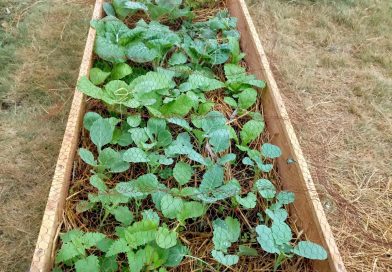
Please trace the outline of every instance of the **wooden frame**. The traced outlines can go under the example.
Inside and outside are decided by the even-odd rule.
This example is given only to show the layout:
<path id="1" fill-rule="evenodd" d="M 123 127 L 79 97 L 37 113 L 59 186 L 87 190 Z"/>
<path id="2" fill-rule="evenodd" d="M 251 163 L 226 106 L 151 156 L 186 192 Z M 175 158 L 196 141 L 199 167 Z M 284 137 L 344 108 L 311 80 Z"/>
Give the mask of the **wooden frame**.
<path id="1" fill-rule="evenodd" d="M 303 229 L 308 239 L 323 245 L 329 253 L 328 260 L 324 261 L 314 261 L 314 271 L 327 271 L 342 272 L 346 271 L 324 212 L 292 125 L 290 121 L 278 88 L 270 68 L 268 61 L 244 0 L 228 0 L 228 7 L 231 14 L 238 18 L 238 28 L 241 34 L 241 46 L 246 55 L 246 61 L 251 72 L 267 82 L 267 87 L 263 92 L 263 109 L 268 131 L 272 137 L 272 142 L 281 147 L 283 155 L 277 161 L 278 169 L 283 187 L 288 190 L 296 192 L 296 199 L 290 212 L 300 228 Z M 50 270 L 53 264 L 55 246 L 68 190 L 85 108 L 83 94 L 76 90 L 72 104 L 49 195 L 30 270 L 34 272 L 45 272 Z M 95 39 L 95 30 L 90 27 L 78 78 L 88 74 L 92 65 L 93 47 Z M 92 19 L 101 18 L 103 0 L 96 0 Z M 287 159 L 293 159 L 296 163 L 288 163 Z"/>

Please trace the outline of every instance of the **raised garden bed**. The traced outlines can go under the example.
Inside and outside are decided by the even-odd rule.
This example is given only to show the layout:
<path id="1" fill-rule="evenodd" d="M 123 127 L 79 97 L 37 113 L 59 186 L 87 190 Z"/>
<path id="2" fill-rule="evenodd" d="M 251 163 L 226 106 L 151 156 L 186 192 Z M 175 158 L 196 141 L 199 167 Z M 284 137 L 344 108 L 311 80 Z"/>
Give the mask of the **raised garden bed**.
<path id="1" fill-rule="evenodd" d="M 116 1 L 112 6 L 105 3 L 105 12 L 121 18 L 124 23 L 112 17 L 94 21 L 89 33 L 73 102 L 30 271 L 48 271 L 55 265 L 56 270 L 65 271 L 168 271 L 346 271 L 343 264 L 297 140 L 263 50 L 244 2 L 231 0 L 193 7 L 193 14 L 183 6 L 178 7 L 170 0 L 163 4 L 143 4 L 127 1 Z M 92 19 L 100 19 L 103 13 L 103 2 L 97 0 Z"/>

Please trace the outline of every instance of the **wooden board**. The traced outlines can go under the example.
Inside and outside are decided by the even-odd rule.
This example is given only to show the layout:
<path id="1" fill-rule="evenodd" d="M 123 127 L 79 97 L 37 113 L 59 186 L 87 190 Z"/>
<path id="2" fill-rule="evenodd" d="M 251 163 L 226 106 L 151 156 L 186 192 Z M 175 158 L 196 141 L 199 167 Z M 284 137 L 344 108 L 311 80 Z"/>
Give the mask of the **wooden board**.
<path id="1" fill-rule="evenodd" d="M 238 18 L 238 28 L 241 34 L 241 48 L 247 54 L 246 58 L 250 71 L 267 82 L 267 88 L 263 92 L 263 109 L 268 131 L 272 136 L 272 142 L 281 147 L 283 155 L 277 162 L 278 170 L 284 188 L 296 193 L 296 200 L 290 213 L 297 221 L 298 226 L 303 229 L 308 239 L 321 244 L 326 248 L 329 254 L 327 261 L 318 261 L 314 262 L 315 271 L 337 271 L 342 272 L 346 271 L 319 199 L 308 168 L 281 97 L 262 46 L 245 3 L 243 0 L 228 0 L 228 6 L 231 14 Z M 68 190 L 85 107 L 83 94 L 76 90 L 73 101 L 54 175 L 47 203 L 30 270 L 36 272 L 49 272 L 53 264 L 55 252 L 54 251 L 64 208 L 64 205 Z M 87 75 L 92 65 L 93 48 L 95 37 L 95 30 L 90 28 L 88 35 L 81 66 L 79 76 Z M 103 0 L 96 0 L 92 19 L 100 18 L 102 14 L 102 6 Z M 286 163 L 289 158 L 295 160 L 297 163 Z"/>

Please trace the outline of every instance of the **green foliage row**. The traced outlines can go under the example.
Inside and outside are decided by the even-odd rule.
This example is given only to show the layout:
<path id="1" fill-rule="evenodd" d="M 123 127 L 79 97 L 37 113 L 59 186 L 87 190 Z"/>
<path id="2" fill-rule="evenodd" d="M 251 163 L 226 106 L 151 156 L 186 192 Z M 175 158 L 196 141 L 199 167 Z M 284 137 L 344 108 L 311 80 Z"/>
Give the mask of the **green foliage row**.
<path id="1" fill-rule="evenodd" d="M 284 191 L 278 192 L 272 182 L 262 176 L 273 169 L 273 160 L 281 156 L 280 147 L 264 142 L 259 150 L 254 143 L 260 139 L 265 127 L 262 115 L 254 110 L 259 91 L 266 85 L 240 65 L 245 54 L 240 50 L 236 19 L 222 11 L 208 21 L 196 23 L 189 21 L 194 14 L 178 0 L 162 1 L 115 1 L 111 4 L 105 3 L 104 8 L 108 16 L 90 23 L 97 30 L 95 52 L 99 58 L 87 77 L 82 77 L 78 83 L 78 89 L 90 98 L 101 101 L 106 107 L 108 113 L 86 112 L 83 124 L 94 146 L 89 149 L 79 148 L 79 156 L 91 169 L 90 185 L 95 189 L 75 207 L 78 213 L 91 212 L 99 215 L 100 230 L 108 220 L 115 221 L 115 232 L 107 235 L 97 232 L 85 232 L 75 229 L 61 235 L 61 246 L 56 255 L 56 271 L 63 267 L 74 267 L 76 271 L 164 271 L 168 268 L 178 266 L 186 256 L 195 258 L 179 238 L 188 225 L 207 216 L 208 210 L 224 204 L 235 209 L 257 209 L 258 199 L 266 204 L 266 208 L 258 213 L 259 225 L 249 232 L 241 229 L 240 220 L 231 216 L 212 220 L 214 248 L 210 254 L 217 262 L 225 266 L 235 265 L 241 256 L 257 256 L 260 250 L 276 255 L 275 270 L 286 260 L 296 255 L 311 259 L 327 259 L 327 253 L 322 247 L 309 241 L 293 244 L 292 231 L 286 222 L 288 214 L 284 207 L 295 200 L 294 193 Z M 253 174 L 253 188 L 245 192 L 237 179 L 225 180 L 225 168 L 239 164 Z M 146 172 L 131 180 L 120 181 L 113 186 L 107 185 L 113 176 L 126 172 L 137 164 Z M 224 92 L 224 104 L 233 109 L 233 115 L 229 118 L 213 108 L 217 103 L 207 98 L 213 92 Z M 121 21 L 139 11 L 146 13 L 152 22 L 141 20 L 131 29 Z M 177 32 L 159 22 L 163 17 L 173 21 L 181 19 L 183 24 Z M 245 120 L 241 126 L 233 124 L 238 118 Z M 152 203 L 153 208 L 142 209 L 145 202 Z M 255 236 L 254 243 L 245 237 Z M 224 73 L 220 77 L 216 76 L 219 69 Z M 253 246 L 257 240 L 259 248 Z"/>

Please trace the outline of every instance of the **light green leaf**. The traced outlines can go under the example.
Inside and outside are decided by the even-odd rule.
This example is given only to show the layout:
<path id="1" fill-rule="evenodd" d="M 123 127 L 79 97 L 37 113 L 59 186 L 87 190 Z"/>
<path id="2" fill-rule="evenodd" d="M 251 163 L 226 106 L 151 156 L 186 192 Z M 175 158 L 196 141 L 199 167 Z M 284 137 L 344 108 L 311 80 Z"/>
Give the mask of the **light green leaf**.
<path id="1" fill-rule="evenodd" d="M 102 95 L 102 89 L 94 85 L 86 76 L 82 76 L 78 82 L 77 85 L 77 89 L 81 92 L 93 98 L 97 99 L 101 99 Z"/>
<path id="2" fill-rule="evenodd" d="M 159 247 L 166 249 L 170 248 L 176 245 L 177 243 L 177 233 L 174 231 L 170 231 L 168 228 L 164 227 L 159 227 L 159 228 L 156 235 L 156 241 Z"/>
<path id="3" fill-rule="evenodd" d="M 225 220 L 219 219 L 213 220 L 213 238 L 214 248 L 217 250 L 221 250 L 225 253 L 231 244 L 237 241 L 240 235 L 241 230 L 239 221 L 231 217 L 227 217 Z"/>
<path id="4" fill-rule="evenodd" d="M 92 124 L 97 120 L 102 118 L 98 113 L 94 112 L 87 112 L 84 117 L 83 120 L 83 124 L 85 129 L 89 131 L 90 131 Z"/>
<path id="5" fill-rule="evenodd" d="M 256 200 L 257 200 L 256 196 L 253 192 L 249 192 L 247 196 L 243 198 L 242 198 L 238 195 L 235 196 L 236 201 L 245 208 L 248 209 L 253 209 L 256 205 Z"/>
<path id="6" fill-rule="evenodd" d="M 177 219 L 183 224 L 185 224 L 185 221 L 186 219 L 195 218 L 201 217 L 205 212 L 205 208 L 203 204 L 199 202 L 193 201 L 189 201 L 191 202 L 184 202 L 183 206 L 181 210 L 177 216 Z"/>
<path id="7" fill-rule="evenodd" d="M 192 130 L 192 129 L 189 124 L 185 119 L 178 117 L 174 117 L 170 118 L 167 118 L 168 122 L 175 124 L 189 131 Z"/>
<path id="8" fill-rule="evenodd" d="M 133 114 L 127 117 L 127 122 L 129 125 L 129 126 L 134 128 L 139 126 L 141 122 L 141 118 L 140 114 Z"/>
<path id="9" fill-rule="evenodd" d="M 178 214 L 183 208 L 183 202 L 181 198 L 171 196 L 170 194 L 167 194 L 161 198 L 161 209 L 164 216 L 170 219 L 172 219 L 176 218 Z"/>
<path id="10" fill-rule="evenodd" d="M 99 261 L 98 257 L 94 255 L 90 255 L 85 259 L 81 259 L 76 262 L 75 265 L 76 272 L 100 272 L 100 268 Z"/>
<path id="11" fill-rule="evenodd" d="M 175 166 L 173 170 L 173 175 L 174 177 L 180 185 L 184 185 L 189 182 L 193 174 L 193 170 L 190 164 L 185 163 L 180 161 Z"/>
<path id="12" fill-rule="evenodd" d="M 90 129 L 90 137 L 92 141 L 98 148 L 98 150 L 101 150 L 103 146 L 111 142 L 112 140 L 114 130 L 115 126 L 107 119 L 97 119 L 93 124 Z"/>
<path id="13" fill-rule="evenodd" d="M 180 52 L 175 52 L 171 57 L 168 62 L 169 62 L 169 64 L 173 66 L 176 65 L 183 64 L 187 62 L 187 57 L 184 53 Z"/>
<path id="14" fill-rule="evenodd" d="M 256 227 L 257 239 L 257 240 L 262 248 L 264 250 L 269 253 L 275 253 L 279 255 L 280 251 L 276 244 L 275 244 L 271 229 L 264 225 L 259 225 Z"/>
<path id="15" fill-rule="evenodd" d="M 325 249 L 321 246 L 315 243 L 308 241 L 300 241 L 297 246 L 294 247 L 293 252 L 298 255 L 309 259 L 318 260 L 323 260 L 327 259 L 328 255 Z"/>
<path id="16" fill-rule="evenodd" d="M 115 217 L 116 220 L 120 222 L 124 225 L 128 225 L 132 223 L 133 219 L 133 215 L 129 208 L 125 206 L 118 206 L 113 210 L 111 212 Z"/>
<path id="17" fill-rule="evenodd" d="M 77 256 L 81 255 L 81 253 L 77 247 L 72 243 L 63 243 L 61 247 L 57 252 L 57 253 L 55 261 L 56 264 L 63 262 L 65 262 Z M 84 254 L 84 250 L 83 248 L 83 252 Z"/>
<path id="18" fill-rule="evenodd" d="M 223 184 L 224 176 L 224 170 L 220 165 L 216 164 L 207 170 L 203 176 L 203 178 L 199 188 L 203 191 L 210 191 L 222 185 Z"/>
<path id="19" fill-rule="evenodd" d="M 98 159 L 99 163 L 107 169 L 110 169 L 110 172 L 115 173 L 120 173 L 125 171 L 129 168 L 129 164 L 128 163 L 123 161 L 121 153 L 109 147 L 102 150 L 99 155 Z"/>
<path id="20" fill-rule="evenodd" d="M 224 97 L 224 102 L 230 106 L 234 108 L 238 107 L 237 106 L 237 104 L 236 100 L 231 97 Z"/>
<path id="21" fill-rule="evenodd" d="M 239 262 L 239 256 L 235 255 L 225 255 L 223 252 L 215 250 L 212 250 L 211 254 L 215 260 L 222 264 L 227 266 L 231 266 Z"/>
<path id="22" fill-rule="evenodd" d="M 223 165 L 229 162 L 235 161 L 236 158 L 236 154 L 232 153 L 227 153 L 229 154 L 226 154 L 220 158 L 218 159 L 217 163 L 221 165 Z"/>
<path id="23" fill-rule="evenodd" d="M 240 93 L 238 95 L 238 107 L 245 110 L 249 108 L 256 102 L 257 98 L 257 92 L 255 89 L 251 88 L 247 88 Z"/>
<path id="24" fill-rule="evenodd" d="M 148 162 L 149 160 L 147 154 L 142 149 L 134 147 L 132 147 L 124 152 L 123 156 L 123 160 L 128 162 L 135 163 L 139 163 Z"/>
<path id="25" fill-rule="evenodd" d="M 168 249 L 168 255 L 167 259 L 165 263 L 165 266 L 172 267 L 178 266 L 181 262 L 186 254 L 188 254 L 188 251 L 186 247 L 180 244 L 177 244 L 177 245 Z"/>
<path id="26" fill-rule="evenodd" d="M 286 220 L 288 216 L 288 214 L 286 210 L 284 209 L 277 209 L 273 210 L 269 209 L 266 209 L 265 211 L 268 216 L 274 221 L 280 221 L 282 222 Z"/>
<path id="27" fill-rule="evenodd" d="M 282 191 L 278 193 L 276 197 L 279 203 L 285 205 L 289 204 L 294 202 L 295 198 L 295 194 L 292 192 Z"/>
<path id="28" fill-rule="evenodd" d="M 189 96 L 185 94 L 182 94 L 176 98 L 177 99 L 169 103 L 165 104 L 161 107 L 161 111 L 164 115 L 169 116 L 183 116 L 187 115 L 192 108 L 193 101 Z"/>
<path id="29" fill-rule="evenodd" d="M 92 68 L 90 71 L 90 78 L 91 82 L 95 85 L 99 85 L 103 83 L 110 74 L 110 72 L 105 72 L 98 68 Z"/>
<path id="30" fill-rule="evenodd" d="M 260 179 L 255 182 L 255 189 L 257 189 L 261 196 L 266 199 L 271 199 L 274 197 L 275 197 L 276 192 L 276 188 L 275 187 L 269 180 L 264 179 Z"/>
<path id="31" fill-rule="evenodd" d="M 91 185 L 92 185 L 96 188 L 101 192 L 105 192 L 107 189 L 107 187 L 104 181 L 97 175 L 92 175 L 89 180 Z"/>
<path id="32" fill-rule="evenodd" d="M 142 213 L 143 220 L 147 220 L 152 221 L 156 223 L 156 225 L 159 225 L 160 220 L 159 216 L 156 212 L 151 209 L 147 209 L 149 210 L 143 210 Z"/>
<path id="33" fill-rule="evenodd" d="M 92 166 L 97 166 L 97 162 L 94 158 L 94 157 L 93 153 L 88 150 L 84 148 L 80 148 L 79 150 L 79 154 L 82 160 L 86 163 Z"/>
<path id="34" fill-rule="evenodd" d="M 266 143 L 265 142 L 262 146 L 261 151 L 262 155 L 267 158 L 271 158 L 271 159 L 280 157 L 282 153 L 281 154 L 281 149 L 277 146 L 272 144 Z"/>
<path id="35" fill-rule="evenodd" d="M 150 62 L 154 60 L 154 59 L 158 57 L 158 52 L 154 49 L 149 49 L 144 43 L 140 42 L 135 42 L 137 43 L 130 43 L 128 47 L 126 53 L 128 58 L 135 62 L 140 63 Z"/>
<path id="36" fill-rule="evenodd" d="M 220 81 L 215 79 L 209 78 L 200 74 L 193 73 L 195 74 L 190 75 L 188 81 L 191 85 L 193 90 L 194 89 L 198 89 L 204 92 L 206 92 L 222 88 L 225 86 L 223 82 Z"/>
<path id="37" fill-rule="evenodd" d="M 271 227 L 272 235 L 276 244 L 278 245 L 282 245 L 287 244 L 291 241 L 292 237 L 292 233 L 290 227 L 285 223 L 281 221 L 274 221 Z"/>
<path id="38" fill-rule="evenodd" d="M 263 131 L 264 129 L 265 124 L 261 121 L 251 120 L 244 125 L 240 133 L 240 137 L 242 142 L 242 145 L 246 145 L 252 141 L 258 138 Z"/>
<path id="39" fill-rule="evenodd" d="M 114 241 L 111 245 L 109 249 L 106 253 L 106 257 L 114 256 L 120 253 L 126 253 L 130 251 L 130 247 L 128 245 L 127 241 L 124 239 L 120 238 L 120 239 Z"/>
<path id="40" fill-rule="evenodd" d="M 121 79 L 131 74 L 132 72 L 132 68 L 126 63 L 117 63 L 119 64 L 115 64 L 111 72 L 111 79 L 112 79 L 116 80 Z"/>
<path id="41" fill-rule="evenodd" d="M 256 249 L 243 245 L 241 245 L 240 244 L 239 249 L 238 255 L 243 256 L 251 256 L 255 257 L 258 256 L 258 253 Z"/>

